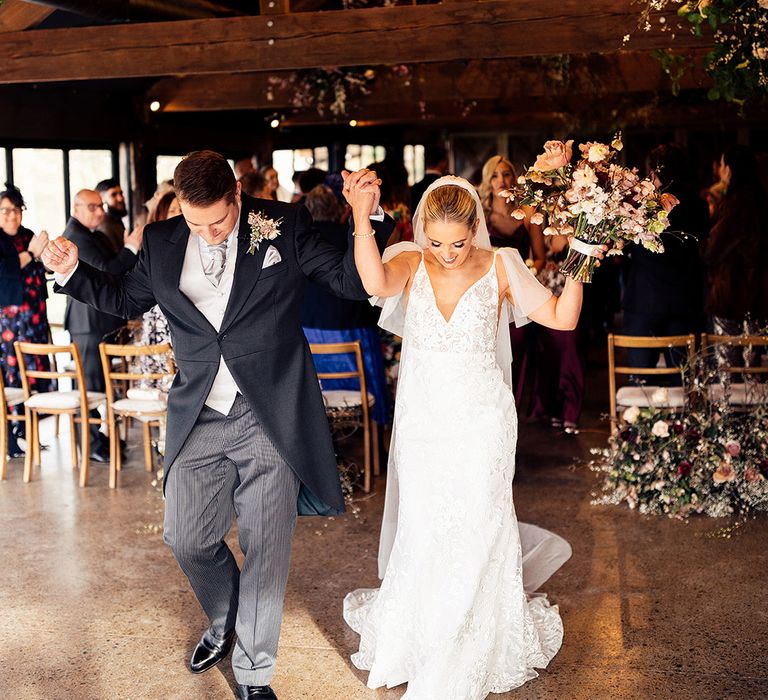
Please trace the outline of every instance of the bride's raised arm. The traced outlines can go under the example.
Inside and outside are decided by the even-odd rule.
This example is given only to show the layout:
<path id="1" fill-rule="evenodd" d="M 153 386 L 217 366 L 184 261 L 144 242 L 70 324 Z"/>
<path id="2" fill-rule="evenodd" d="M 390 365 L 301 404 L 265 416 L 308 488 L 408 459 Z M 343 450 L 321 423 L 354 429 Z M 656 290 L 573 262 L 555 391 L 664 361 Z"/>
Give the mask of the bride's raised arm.
<path id="1" fill-rule="evenodd" d="M 356 266 L 365 290 L 373 297 L 389 297 L 397 295 L 404 290 L 412 271 L 411 258 L 415 253 L 398 255 L 387 263 L 383 263 L 376 242 L 370 222 L 371 212 L 376 209 L 378 202 L 378 189 L 380 182 L 372 171 L 360 171 L 345 176 L 344 187 L 344 195 L 352 208 L 354 225 L 354 254 Z"/>

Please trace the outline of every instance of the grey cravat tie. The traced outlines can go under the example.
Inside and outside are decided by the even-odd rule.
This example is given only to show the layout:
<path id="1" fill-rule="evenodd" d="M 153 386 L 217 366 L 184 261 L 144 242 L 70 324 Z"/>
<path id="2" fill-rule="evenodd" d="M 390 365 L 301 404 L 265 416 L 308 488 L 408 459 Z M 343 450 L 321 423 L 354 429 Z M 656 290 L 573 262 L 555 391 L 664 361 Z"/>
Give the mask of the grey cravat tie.
<path id="1" fill-rule="evenodd" d="M 225 267 L 226 258 L 227 242 L 217 244 L 206 244 L 208 255 L 208 261 L 204 268 L 204 273 L 214 286 L 218 286 Z"/>

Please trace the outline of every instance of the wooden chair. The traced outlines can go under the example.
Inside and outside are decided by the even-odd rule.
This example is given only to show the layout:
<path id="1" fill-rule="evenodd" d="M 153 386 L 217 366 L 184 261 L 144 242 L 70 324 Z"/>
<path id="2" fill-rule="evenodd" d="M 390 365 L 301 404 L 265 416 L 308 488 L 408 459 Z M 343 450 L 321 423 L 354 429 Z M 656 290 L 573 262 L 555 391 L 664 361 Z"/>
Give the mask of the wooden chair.
<path id="1" fill-rule="evenodd" d="M 163 394 L 158 390 L 139 390 L 133 385 L 142 381 L 171 381 L 176 371 L 170 344 L 150 345 L 124 345 L 101 343 L 99 347 L 105 379 L 107 396 L 107 415 L 110 439 L 110 488 L 117 488 L 117 472 L 121 470 L 122 463 L 119 439 L 118 423 L 136 419 L 143 425 L 145 469 L 149 472 L 153 470 L 151 427 L 157 427 L 160 431 L 167 415 L 167 401 L 160 398 Z M 156 372 L 142 372 L 129 367 L 130 358 L 151 357 L 162 358 L 166 370 Z"/>
<path id="2" fill-rule="evenodd" d="M 768 366 L 761 365 L 745 367 L 725 364 L 716 367 L 716 373 L 725 375 L 728 381 L 719 383 L 710 383 L 707 388 L 709 400 L 716 402 L 727 398 L 728 405 L 745 408 L 761 404 L 768 404 L 768 381 L 760 381 L 761 376 L 768 380 Z M 768 336 L 738 336 L 709 334 L 705 333 L 701 335 L 702 347 L 702 358 L 708 359 L 708 350 L 713 350 L 719 346 L 727 345 L 742 348 L 763 347 L 768 355 Z M 742 381 L 730 382 L 734 375 L 741 375 Z"/>
<path id="3" fill-rule="evenodd" d="M 25 458 L 24 481 L 30 482 L 33 466 L 40 464 L 40 447 L 39 420 L 41 415 L 68 415 L 70 422 L 70 438 L 73 469 L 78 467 L 76 424 L 81 423 L 79 471 L 79 483 L 82 488 L 87 485 L 90 460 L 90 442 L 89 425 L 101 424 L 101 418 L 90 418 L 90 412 L 107 403 L 105 393 L 87 391 L 81 357 L 75 342 L 68 345 L 38 344 L 17 341 L 14 345 L 21 372 L 27 428 L 27 450 Z M 35 370 L 28 368 L 25 355 L 55 355 L 60 353 L 70 353 L 75 369 L 57 369 L 55 363 L 50 371 Z M 67 378 L 76 380 L 78 389 L 70 391 L 53 391 L 31 394 L 29 378 L 43 378 L 60 380 Z"/>
<path id="4" fill-rule="evenodd" d="M 617 375 L 678 375 L 682 372 L 692 381 L 696 371 L 695 338 L 693 334 L 677 336 L 646 337 L 609 334 L 608 340 L 609 388 L 611 431 L 615 433 L 618 428 L 619 420 L 618 409 L 634 406 L 640 407 L 681 408 L 686 404 L 686 387 L 661 387 L 657 385 L 623 386 L 617 389 Z M 615 348 L 680 348 L 685 350 L 687 366 L 682 367 L 631 367 L 616 364 Z"/>
<path id="5" fill-rule="evenodd" d="M 26 415 L 15 415 L 8 410 L 11 408 L 24 403 L 24 391 L 22 388 L 10 387 L 5 387 L 2 370 L 0 373 L 0 390 L 4 398 L 0 403 L 0 480 L 6 479 L 8 442 L 8 427 L 11 422 L 21 421 L 26 423 Z"/>
<path id="6" fill-rule="evenodd" d="M 363 429 L 364 449 L 364 477 L 363 490 L 369 494 L 372 484 L 372 476 L 380 474 L 378 436 L 378 426 L 371 416 L 371 410 L 375 403 L 375 397 L 367 391 L 360 340 L 351 342 L 310 344 L 310 349 L 313 355 L 352 354 L 355 359 L 356 370 L 333 372 L 317 372 L 321 385 L 323 379 L 356 379 L 359 384 L 359 390 L 323 390 L 323 396 L 326 407 L 329 411 L 346 407 L 360 409 L 360 425 Z"/>

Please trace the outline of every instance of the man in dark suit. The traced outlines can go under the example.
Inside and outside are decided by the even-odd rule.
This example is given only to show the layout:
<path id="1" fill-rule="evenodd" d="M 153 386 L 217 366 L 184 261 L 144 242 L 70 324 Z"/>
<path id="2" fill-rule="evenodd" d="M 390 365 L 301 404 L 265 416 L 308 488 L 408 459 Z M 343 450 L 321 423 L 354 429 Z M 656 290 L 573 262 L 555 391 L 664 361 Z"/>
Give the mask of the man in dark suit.
<path id="1" fill-rule="evenodd" d="M 101 196 L 93 190 L 82 190 L 75 195 L 71 216 L 62 235 L 77 246 L 80 259 L 96 269 L 116 275 L 124 273 L 135 265 L 142 240 L 142 232 L 140 228 L 125 238 L 124 244 L 117 253 L 112 244 L 99 229 L 105 216 Z M 104 336 L 124 325 L 124 318 L 100 311 L 82 302 L 68 298 L 63 325 L 80 350 L 88 391 L 105 392 L 105 381 L 98 347 Z M 108 442 L 99 431 L 99 425 L 91 425 L 91 459 L 102 462 L 109 462 Z M 93 417 L 98 415 L 94 410 Z"/>
<path id="2" fill-rule="evenodd" d="M 426 190 L 434 181 L 446 174 L 448 164 L 448 154 L 446 149 L 442 146 L 433 146 L 425 146 L 425 174 L 423 179 L 416 183 L 411 188 L 411 211 L 414 212 Z"/>
<path id="3" fill-rule="evenodd" d="M 269 683 L 273 676 L 292 537 L 297 511 L 307 514 L 341 513 L 344 503 L 322 398 L 310 353 L 299 322 L 305 278 L 325 285 L 341 296 L 364 300 L 367 296 L 355 267 L 353 245 L 344 253 L 311 234 L 309 213 L 304 207 L 244 196 L 226 160 L 216 152 L 191 152 L 175 170 L 174 183 L 183 216 L 149 225 L 136 268 L 118 278 L 79 262 L 77 247 L 59 239 L 48 245 L 43 262 L 55 272 L 61 291 L 115 315 L 132 318 L 158 304 L 169 322 L 178 372 L 169 395 L 165 463 L 165 541 L 171 548 L 211 623 L 193 652 L 189 670 L 202 673 L 225 657 L 237 636 L 232 661 L 240 698 L 276 699 Z M 375 193 L 372 220 L 378 244 L 382 250 L 395 224 L 379 210 L 377 174 L 363 170 L 348 176 Z M 241 572 L 224 540 L 236 513 L 244 564 Z"/>

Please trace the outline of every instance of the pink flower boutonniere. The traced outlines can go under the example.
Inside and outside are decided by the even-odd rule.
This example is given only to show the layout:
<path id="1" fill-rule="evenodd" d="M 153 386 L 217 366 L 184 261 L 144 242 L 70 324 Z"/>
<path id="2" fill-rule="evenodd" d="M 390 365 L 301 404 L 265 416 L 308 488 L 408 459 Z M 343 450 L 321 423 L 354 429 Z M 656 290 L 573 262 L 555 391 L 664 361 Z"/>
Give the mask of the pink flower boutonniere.
<path id="1" fill-rule="evenodd" d="M 249 247 L 247 253 L 252 254 L 259 249 L 260 243 L 264 240 L 275 240 L 280 234 L 279 226 L 283 222 L 282 218 L 276 221 L 258 212 L 250 212 L 248 215 L 248 223 L 251 229 Z"/>

